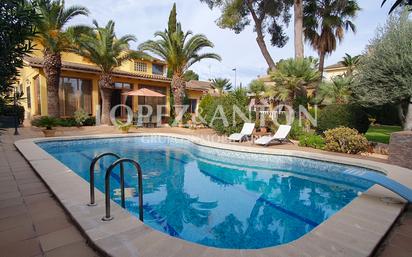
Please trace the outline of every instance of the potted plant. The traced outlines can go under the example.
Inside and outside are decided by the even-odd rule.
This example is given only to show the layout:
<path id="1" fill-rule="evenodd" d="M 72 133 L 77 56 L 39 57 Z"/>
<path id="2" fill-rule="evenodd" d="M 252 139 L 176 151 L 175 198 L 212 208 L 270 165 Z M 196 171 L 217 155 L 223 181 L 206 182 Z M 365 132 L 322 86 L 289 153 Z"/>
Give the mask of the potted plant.
<path id="1" fill-rule="evenodd" d="M 47 137 L 51 137 L 55 136 L 55 134 L 56 130 L 52 128 L 58 125 L 58 122 L 56 118 L 47 116 L 43 116 L 41 117 L 36 119 L 32 121 L 32 125 L 39 127 L 43 127 L 46 128 L 42 130 L 46 138 Z"/>
<path id="2" fill-rule="evenodd" d="M 127 134 L 129 131 L 132 125 L 131 123 L 125 123 L 120 120 L 116 120 L 114 125 L 123 133 Z"/>
<path id="3" fill-rule="evenodd" d="M 74 112 L 74 118 L 76 122 L 77 127 L 79 127 L 83 126 L 85 122 L 86 122 L 89 117 L 89 115 L 85 110 L 81 109 L 80 109 Z"/>

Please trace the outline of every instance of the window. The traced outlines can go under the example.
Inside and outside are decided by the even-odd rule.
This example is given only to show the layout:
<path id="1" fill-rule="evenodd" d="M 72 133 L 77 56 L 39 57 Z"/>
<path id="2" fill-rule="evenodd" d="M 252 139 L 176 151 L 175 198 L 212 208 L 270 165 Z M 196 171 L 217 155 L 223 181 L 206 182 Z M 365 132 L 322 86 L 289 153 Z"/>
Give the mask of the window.
<path id="1" fill-rule="evenodd" d="M 164 73 L 164 66 L 160 64 L 152 64 L 152 73 L 158 75 L 163 75 Z"/>
<path id="2" fill-rule="evenodd" d="M 87 80 L 75 78 L 62 77 L 60 80 L 59 94 L 60 108 L 60 116 L 73 116 L 75 111 L 80 109 L 84 109 L 88 114 L 92 113 L 92 84 L 91 80 Z"/>
<path id="3" fill-rule="evenodd" d="M 147 63 L 141 62 L 134 62 L 134 70 L 140 72 L 147 72 Z"/>
<path id="4" fill-rule="evenodd" d="M 130 86 L 132 85 L 128 83 L 123 83 L 117 82 L 113 84 L 113 87 L 116 89 L 125 89 L 129 90 L 133 87 Z"/>
<path id="5" fill-rule="evenodd" d="M 189 99 L 189 107 L 188 111 L 191 113 L 196 113 L 197 105 L 197 99 Z"/>

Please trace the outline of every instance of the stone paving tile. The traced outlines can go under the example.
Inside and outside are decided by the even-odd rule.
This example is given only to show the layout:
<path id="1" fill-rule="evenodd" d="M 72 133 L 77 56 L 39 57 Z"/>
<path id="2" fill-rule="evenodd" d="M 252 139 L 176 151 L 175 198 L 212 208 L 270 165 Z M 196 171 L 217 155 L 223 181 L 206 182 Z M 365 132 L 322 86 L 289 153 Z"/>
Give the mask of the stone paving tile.
<path id="1" fill-rule="evenodd" d="M 33 227 L 31 223 L 26 225 L 21 226 L 8 230 L 7 230 L 0 232 L 0 247 L 2 247 L 11 243 L 15 243 L 16 242 L 21 241 L 35 237 L 35 232 Z"/>
<path id="2" fill-rule="evenodd" d="M 15 148 L 12 144 L 15 139 L 9 135 L 2 135 L 0 143 L 0 257 L 36 257 L 55 256 L 86 257 L 99 256 L 86 243 L 86 241 L 75 227 L 62 208 L 42 181 Z"/>
<path id="3" fill-rule="evenodd" d="M 42 251 L 38 239 L 34 238 L 30 239 L 21 241 L 11 244 L 10 244 L 0 247 L 0 256 L 3 257 L 26 257 L 39 256 L 43 256 L 43 252 Z"/>
<path id="4" fill-rule="evenodd" d="M 28 213 L 24 213 L 19 215 L 9 217 L 7 218 L 0 219 L 0 231 L 4 231 L 12 229 L 18 227 L 28 225 L 32 225 L 32 221 L 31 218 Z"/>
<path id="5" fill-rule="evenodd" d="M 73 226 L 64 229 L 58 230 L 56 231 L 39 237 L 42 249 L 46 252 L 75 242 L 79 242 L 83 241 L 83 238 L 77 229 Z"/>
<path id="6" fill-rule="evenodd" d="M 45 257 L 98 257 L 98 255 L 92 250 L 83 242 L 76 242 L 71 244 L 67 245 L 48 251 L 45 253 Z"/>

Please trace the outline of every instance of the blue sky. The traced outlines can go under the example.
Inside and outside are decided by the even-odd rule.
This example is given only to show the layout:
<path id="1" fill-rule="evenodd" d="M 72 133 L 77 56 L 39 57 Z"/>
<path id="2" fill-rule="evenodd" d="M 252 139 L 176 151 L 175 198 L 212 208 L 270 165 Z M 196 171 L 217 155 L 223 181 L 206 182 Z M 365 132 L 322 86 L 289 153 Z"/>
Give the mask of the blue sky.
<path id="1" fill-rule="evenodd" d="M 139 41 L 131 47 L 136 48 L 138 44 L 153 38 L 153 33 L 166 27 L 169 13 L 174 1 L 177 3 L 178 19 L 182 24 L 184 30 L 191 30 L 195 33 L 205 34 L 215 45 L 214 51 L 222 57 L 222 62 L 207 60 L 194 65 L 192 69 L 197 72 L 202 80 L 218 77 L 230 78 L 234 82 L 234 75 L 233 68 L 237 67 L 237 83 L 245 85 L 258 76 L 265 74 L 267 66 L 255 40 L 256 36 L 251 25 L 238 35 L 232 31 L 219 28 L 215 23 L 220 14 L 218 10 L 211 10 L 198 0 L 90 0 L 86 1 L 78 0 L 66 0 L 66 5 L 79 4 L 85 6 L 92 12 L 88 18 L 75 18 L 72 23 L 90 23 L 95 18 L 101 25 L 105 25 L 110 18 L 116 22 L 116 35 L 132 34 L 136 36 Z M 374 35 L 377 26 L 383 25 L 387 17 L 387 13 L 390 7 L 391 1 L 384 8 L 380 8 L 381 1 L 373 0 L 358 0 L 362 9 L 355 21 L 357 28 L 357 34 L 350 33 L 346 34 L 344 41 L 339 45 L 337 51 L 327 58 L 326 64 L 332 64 L 338 62 L 346 52 L 353 55 L 362 53 L 369 41 Z M 269 50 L 275 61 L 294 56 L 293 41 L 293 23 L 291 23 L 287 31 L 290 39 L 287 45 L 281 49 L 270 46 Z M 318 56 L 309 45 L 305 45 L 305 55 Z"/>

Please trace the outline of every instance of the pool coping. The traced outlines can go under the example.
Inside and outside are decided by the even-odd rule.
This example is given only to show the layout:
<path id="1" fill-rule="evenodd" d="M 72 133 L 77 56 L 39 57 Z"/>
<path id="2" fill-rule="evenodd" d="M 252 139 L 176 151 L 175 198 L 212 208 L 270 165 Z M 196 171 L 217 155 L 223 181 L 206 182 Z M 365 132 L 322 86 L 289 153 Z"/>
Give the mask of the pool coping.
<path id="1" fill-rule="evenodd" d="M 92 207 L 86 206 L 89 199 L 89 184 L 76 174 L 38 146 L 37 142 L 85 139 L 94 139 L 147 136 L 163 136 L 189 140 L 194 144 L 228 150 L 276 155 L 294 156 L 318 160 L 364 167 L 384 172 L 387 176 L 407 186 L 412 188 L 412 171 L 398 166 L 366 160 L 340 156 L 305 152 L 301 151 L 227 144 L 207 141 L 195 136 L 167 133 L 138 133 L 134 134 L 107 134 L 80 136 L 23 139 L 15 142 L 15 146 L 47 185 L 65 209 L 96 249 L 108 256 L 134 256 L 157 257 L 212 256 L 216 257 L 233 256 L 253 257 L 282 256 L 370 256 L 406 206 L 405 200 L 379 185 L 375 185 L 355 199 L 330 218 L 299 239 L 283 245 L 255 250 L 244 250 L 222 249 L 204 246 L 175 238 L 150 228 L 112 201 L 112 214 L 116 218 L 108 223 L 101 220 L 104 214 L 104 195 L 99 190 L 95 191 L 97 206 Z"/>

